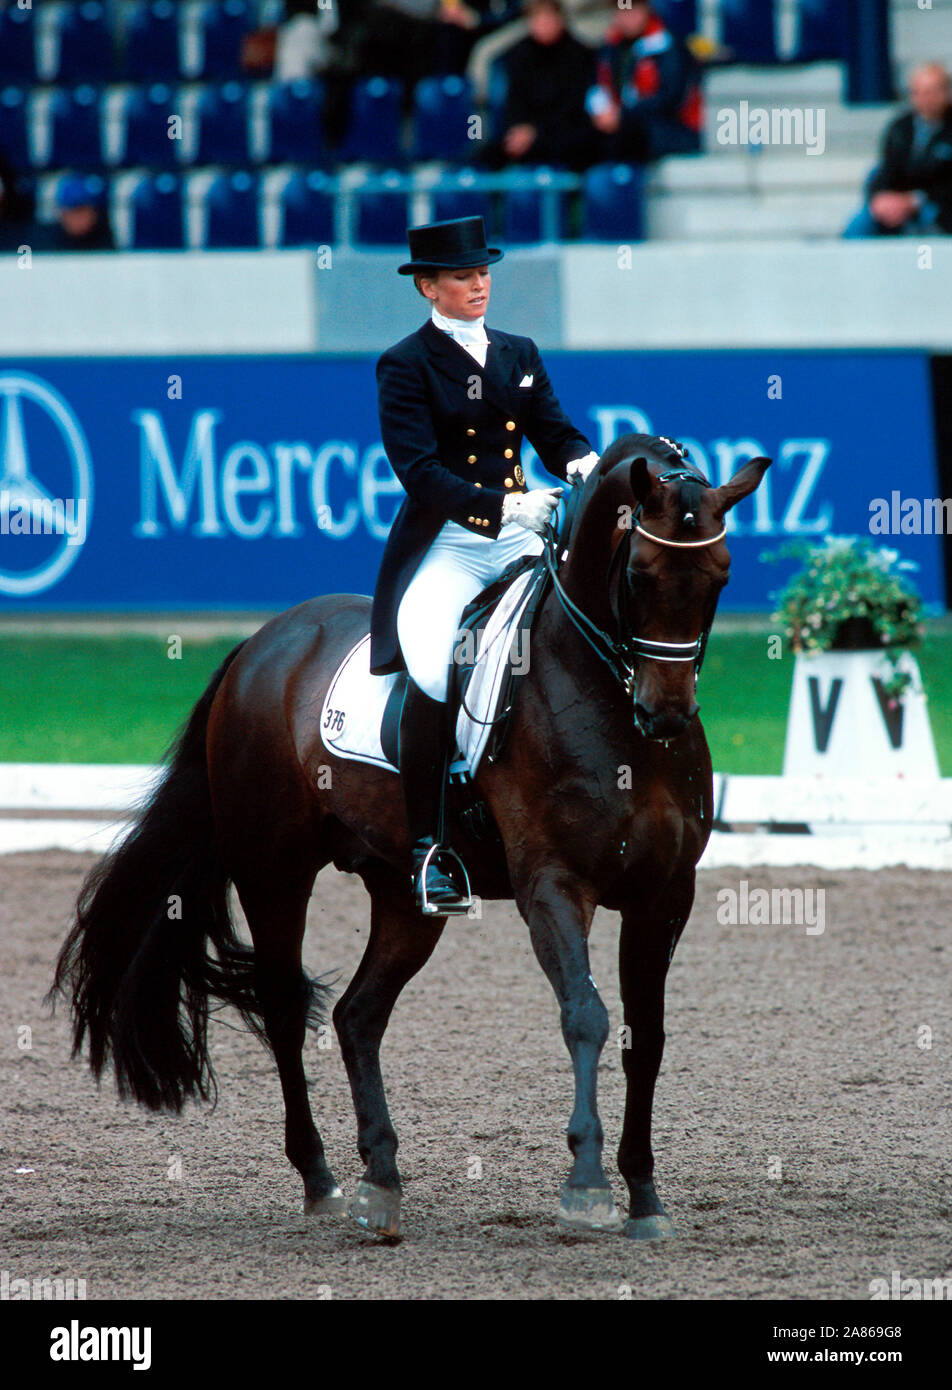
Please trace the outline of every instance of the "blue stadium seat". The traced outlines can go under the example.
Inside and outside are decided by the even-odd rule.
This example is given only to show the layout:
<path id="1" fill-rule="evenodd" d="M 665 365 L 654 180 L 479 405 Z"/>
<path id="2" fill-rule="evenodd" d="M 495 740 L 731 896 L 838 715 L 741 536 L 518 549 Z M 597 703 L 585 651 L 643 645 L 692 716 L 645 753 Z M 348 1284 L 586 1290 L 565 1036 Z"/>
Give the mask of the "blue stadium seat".
<path id="1" fill-rule="evenodd" d="M 8 5 L 0 11 L 0 82 L 28 83 L 36 76 L 34 41 L 34 22 L 35 10 L 27 10 Z"/>
<path id="2" fill-rule="evenodd" d="M 281 226 L 278 243 L 282 247 L 334 244 L 334 181 L 328 174 L 317 171 L 307 173 L 298 172 L 289 179 L 280 196 Z"/>
<path id="3" fill-rule="evenodd" d="M 180 70 L 178 12 L 173 0 L 138 0 L 129 9 L 126 17 L 124 37 L 123 71 L 126 77 L 141 81 L 171 82 L 177 78 Z"/>
<path id="4" fill-rule="evenodd" d="M 722 41 L 740 61 L 772 63 L 777 61 L 774 33 L 774 0 L 721 0 Z"/>
<path id="5" fill-rule="evenodd" d="M 833 59 L 844 59 L 847 53 L 848 29 L 848 10 L 841 0 L 799 0 L 799 35 L 795 61 L 804 62 Z"/>
<path id="6" fill-rule="evenodd" d="M 21 88 L 11 86 L 0 89 L 0 148 L 16 169 L 26 169 L 31 163 L 27 136 L 26 101 L 26 92 Z"/>
<path id="7" fill-rule="evenodd" d="M 412 160 L 456 160 L 471 155 L 475 145 L 469 137 L 470 123 L 477 106 L 471 83 L 462 76 L 452 75 L 426 77 L 417 83 L 413 96 L 413 136 L 411 154 Z"/>
<path id="8" fill-rule="evenodd" d="M 314 163 L 324 158 L 321 120 L 323 105 L 323 85 L 317 81 L 302 79 L 288 83 L 273 85 L 268 92 L 267 119 L 269 134 L 269 159 L 273 162 L 289 162 Z"/>
<path id="9" fill-rule="evenodd" d="M 504 238 L 507 243 L 518 244 L 538 243 L 546 239 L 546 221 L 544 212 L 548 185 L 548 171 L 543 168 L 525 172 L 525 178 L 507 190 L 505 195 Z M 564 193 L 556 193 L 557 219 L 556 236 L 563 239 L 569 235 L 568 200 Z"/>
<path id="10" fill-rule="evenodd" d="M 242 164 L 248 162 L 248 117 L 246 88 L 238 82 L 227 82 L 220 87 L 206 86 L 199 94 L 195 115 L 198 131 L 194 162 L 201 164 L 213 163 Z"/>
<path id="11" fill-rule="evenodd" d="M 698 32 L 697 0 L 653 0 L 653 7 L 664 22 L 673 32 L 683 37 L 687 37 Z"/>
<path id="12" fill-rule="evenodd" d="M 114 56 L 112 31 L 107 21 L 105 5 L 99 0 L 82 0 L 63 10 L 58 26 L 59 55 L 55 76 L 57 81 L 71 83 L 99 81 L 107 80 L 114 72 Z"/>
<path id="13" fill-rule="evenodd" d="M 602 164 L 591 167 L 583 177 L 583 238 L 591 240 L 620 241 L 624 242 L 643 239 L 642 172 L 638 167 L 625 164 Z"/>
<path id="14" fill-rule="evenodd" d="M 206 219 L 203 244 L 206 249 L 257 247 L 260 243 L 258 199 L 258 179 L 246 171 L 218 175 L 210 184 L 205 197 Z"/>
<path id="15" fill-rule="evenodd" d="M 398 80 L 379 76 L 359 80 L 353 85 L 348 128 L 340 154 L 344 160 L 365 160 L 399 165 L 404 159 L 400 138 L 402 93 L 402 85 Z"/>
<path id="16" fill-rule="evenodd" d="M 63 88 L 53 92 L 49 112 L 50 128 L 49 167 L 70 166 L 79 169 L 99 167 L 103 163 L 100 116 L 100 99 L 97 89 L 89 85 L 82 85 L 72 89 Z"/>
<path id="17" fill-rule="evenodd" d="M 182 189 L 179 176 L 167 172 L 156 175 L 144 176 L 132 191 L 130 202 L 131 224 L 130 248 L 142 250 L 181 250 L 185 245 Z"/>
<path id="18" fill-rule="evenodd" d="M 255 18 L 248 0 L 210 0 L 201 10 L 200 27 L 202 38 L 202 60 L 199 75 L 204 78 L 225 78 L 238 76 L 241 70 L 240 55 L 243 38 L 254 26 Z"/>
<path id="19" fill-rule="evenodd" d="M 169 138 L 169 121 L 173 113 L 172 89 L 164 84 L 154 84 L 146 88 L 135 88 L 129 93 L 122 112 L 123 140 L 121 163 L 127 166 L 143 164 L 160 168 L 176 166 L 176 152 L 181 142 Z"/>
<path id="20" fill-rule="evenodd" d="M 464 170 L 457 174 L 444 174 L 434 186 L 431 196 L 431 220 L 439 221 L 472 216 L 482 216 L 488 232 L 494 221 L 492 196 L 487 192 L 473 187 L 474 177 L 471 171 Z"/>
<path id="21" fill-rule="evenodd" d="M 355 199 L 357 213 L 355 233 L 356 242 L 374 245 L 404 245 L 409 218 L 408 196 L 405 191 L 399 191 L 395 186 L 393 190 L 385 189 L 374 191 L 356 190 Z M 395 185 L 399 183 L 400 175 L 394 173 L 393 180 Z M 382 176 L 386 181 L 387 173 Z"/>

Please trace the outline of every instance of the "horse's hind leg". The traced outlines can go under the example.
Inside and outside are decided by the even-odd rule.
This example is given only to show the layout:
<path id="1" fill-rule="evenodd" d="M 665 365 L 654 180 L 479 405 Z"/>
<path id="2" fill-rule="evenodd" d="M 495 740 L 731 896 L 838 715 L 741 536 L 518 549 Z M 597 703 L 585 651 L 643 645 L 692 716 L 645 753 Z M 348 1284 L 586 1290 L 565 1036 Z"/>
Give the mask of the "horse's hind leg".
<path id="1" fill-rule="evenodd" d="M 271 868 L 264 882 L 239 875 L 236 884 L 253 939 L 255 951 L 255 990 L 267 1038 L 272 1048 L 279 1073 L 285 1108 L 285 1152 L 292 1165 L 300 1172 L 305 1186 L 304 1209 L 309 1216 L 344 1211 L 344 1198 L 326 1161 L 322 1139 L 312 1119 L 303 1061 L 303 1049 L 308 1022 L 317 1022 L 324 987 L 309 979 L 303 970 L 301 953 L 308 903 L 314 875 L 313 867 L 304 873 L 299 862 L 293 870 Z"/>
<path id="2" fill-rule="evenodd" d="M 358 1126 L 358 1150 L 366 1166 L 349 1212 L 364 1229 L 392 1240 L 399 1239 L 402 1184 L 396 1162 L 397 1137 L 388 1111 L 378 1053 L 393 1007 L 403 988 L 430 958 L 442 932 L 446 917 L 424 917 L 413 904 L 408 877 L 376 862 L 362 873 L 372 900 L 371 934 L 359 967 L 333 1014 L 352 1091 Z"/>

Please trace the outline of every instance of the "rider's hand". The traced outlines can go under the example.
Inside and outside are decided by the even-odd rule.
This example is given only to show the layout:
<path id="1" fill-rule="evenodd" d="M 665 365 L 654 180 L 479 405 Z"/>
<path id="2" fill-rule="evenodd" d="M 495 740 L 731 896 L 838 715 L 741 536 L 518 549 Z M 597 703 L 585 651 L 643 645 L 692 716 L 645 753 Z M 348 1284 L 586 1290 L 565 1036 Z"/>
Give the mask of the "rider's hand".
<path id="1" fill-rule="evenodd" d="M 587 455 L 568 463 L 566 470 L 567 479 L 571 481 L 577 474 L 583 484 L 599 461 L 599 456 L 594 450 Z"/>
<path id="2" fill-rule="evenodd" d="M 511 521 L 529 530 L 542 535 L 551 515 L 558 505 L 562 489 L 557 487 L 530 490 L 523 494 L 515 494 L 506 497 L 503 504 L 502 519 L 504 524 Z"/>

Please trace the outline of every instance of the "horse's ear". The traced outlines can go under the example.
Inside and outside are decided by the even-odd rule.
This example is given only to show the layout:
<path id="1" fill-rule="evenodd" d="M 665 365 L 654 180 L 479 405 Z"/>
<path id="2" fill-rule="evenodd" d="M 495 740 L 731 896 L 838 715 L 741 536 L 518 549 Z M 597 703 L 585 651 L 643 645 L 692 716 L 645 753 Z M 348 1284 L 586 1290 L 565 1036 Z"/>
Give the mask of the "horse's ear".
<path id="1" fill-rule="evenodd" d="M 630 468 L 629 480 L 631 491 L 641 504 L 646 500 L 651 489 L 653 480 L 649 470 L 647 461 L 645 457 L 639 456 L 632 461 Z"/>
<path id="2" fill-rule="evenodd" d="M 729 481 L 714 490 L 712 499 L 716 516 L 722 516 L 729 510 L 758 487 L 767 469 L 772 464 L 772 459 L 761 456 L 750 459 L 738 470 Z"/>

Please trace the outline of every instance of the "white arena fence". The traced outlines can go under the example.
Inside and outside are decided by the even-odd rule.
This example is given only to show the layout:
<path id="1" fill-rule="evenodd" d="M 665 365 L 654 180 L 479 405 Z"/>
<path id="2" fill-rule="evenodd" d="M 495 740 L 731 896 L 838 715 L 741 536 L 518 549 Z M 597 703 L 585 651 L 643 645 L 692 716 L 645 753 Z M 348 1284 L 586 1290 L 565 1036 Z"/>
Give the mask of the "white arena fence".
<path id="1" fill-rule="evenodd" d="M 716 774 L 714 782 L 715 829 L 700 868 L 810 865 L 823 869 L 904 867 L 952 870 L 952 779 L 877 777 L 810 778 Z M 0 854 L 51 850 L 103 854 L 128 831 L 135 806 L 146 798 L 163 769 L 149 765 L 67 764 L 0 764 Z"/>

